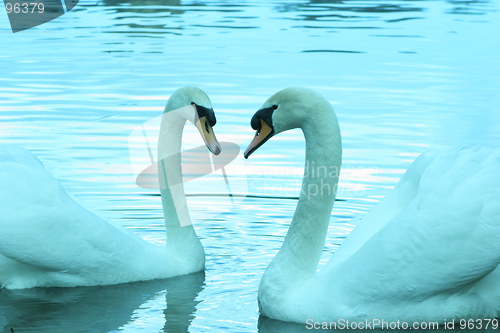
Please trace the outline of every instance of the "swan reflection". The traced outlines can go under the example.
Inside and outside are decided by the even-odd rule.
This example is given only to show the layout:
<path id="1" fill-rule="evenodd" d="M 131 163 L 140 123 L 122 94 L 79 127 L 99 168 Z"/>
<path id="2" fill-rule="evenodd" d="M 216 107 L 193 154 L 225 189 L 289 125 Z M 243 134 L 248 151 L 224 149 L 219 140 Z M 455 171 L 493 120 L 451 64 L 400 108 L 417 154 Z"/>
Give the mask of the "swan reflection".
<path id="1" fill-rule="evenodd" d="M 0 326 L 1 332 L 11 332 L 11 328 L 16 332 L 79 332 L 107 332 L 120 330 L 139 325 L 143 328 L 144 322 L 137 323 L 140 317 L 136 314 L 142 309 L 148 308 L 147 303 L 152 301 L 161 302 L 165 301 L 166 307 L 163 311 L 164 321 L 163 327 L 157 327 L 155 331 L 187 333 L 191 322 L 195 316 L 197 306 L 201 301 L 197 296 L 205 287 L 205 272 L 198 272 L 192 274 L 166 279 L 107 286 L 72 288 L 37 288 L 17 290 L 0 289 Z M 154 323 L 161 325 L 161 321 L 156 317 Z"/>

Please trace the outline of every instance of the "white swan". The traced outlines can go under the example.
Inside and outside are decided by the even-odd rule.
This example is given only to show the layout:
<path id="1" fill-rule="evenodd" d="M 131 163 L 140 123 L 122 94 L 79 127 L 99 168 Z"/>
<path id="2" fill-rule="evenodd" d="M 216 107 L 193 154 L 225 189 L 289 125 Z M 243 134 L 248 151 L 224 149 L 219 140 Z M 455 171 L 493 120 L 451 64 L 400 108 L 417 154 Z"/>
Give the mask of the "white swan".
<path id="1" fill-rule="evenodd" d="M 358 225 L 332 257 L 327 265 L 317 273 L 317 266 L 323 248 L 338 183 L 338 170 L 341 164 L 341 137 L 336 117 L 330 104 L 318 94 L 305 88 L 287 88 L 270 97 L 253 117 L 250 124 L 258 132 L 245 152 L 246 158 L 273 135 L 294 128 L 302 128 L 306 142 L 306 163 L 317 167 L 313 177 L 311 170 L 304 178 L 297 207 L 282 247 L 265 272 L 260 283 L 258 297 L 261 314 L 278 320 L 303 323 L 330 323 L 345 320 L 358 323 L 375 320 L 395 323 L 399 321 L 408 323 L 436 321 L 442 324 L 446 321 L 474 318 L 496 318 L 500 310 L 500 151 L 489 148 L 479 147 L 450 150 L 440 153 L 426 153 L 417 158 L 391 193 Z"/>
<path id="2" fill-rule="evenodd" d="M 168 186 L 161 186 L 162 201 L 165 218 L 167 241 L 166 247 L 153 245 L 122 227 L 113 224 L 78 204 L 61 186 L 34 155 L 21 147 L 2 145 L 0 149 L 0 286 L 7 288 L 62 287 L 104 285 L 171 277 L 204 270 L 205 258 L 204 250 L 191 224 L 181 227 L 179 223 L 189 218 L 182 186 L 175 186 L 177 192 L 172 194 Z M 160 131 L 159 156 L 165 153 L 161 149 L 176 153 L 180 151 L 182 131 L 186 120 L 196 124 L 209 149 L 217 155 L 221 150 L 211 128 L 216 122 L 208 95 L 196 87 L 184 87 L 175 91 L 169 99 L 164 111 L 164 118 Z M 181 178 L 180 158 L 178 154 L 161 166 L 172 179 Z"/>

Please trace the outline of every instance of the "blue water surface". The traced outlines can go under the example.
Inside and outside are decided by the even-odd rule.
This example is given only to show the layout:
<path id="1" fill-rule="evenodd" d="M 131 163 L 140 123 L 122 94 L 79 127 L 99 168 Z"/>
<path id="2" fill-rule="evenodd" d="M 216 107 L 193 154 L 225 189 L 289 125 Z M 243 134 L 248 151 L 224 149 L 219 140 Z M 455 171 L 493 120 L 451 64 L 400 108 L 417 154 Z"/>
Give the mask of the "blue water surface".
<path id="1" fill-rule="evenodd" d="M 134 231 L 150 242 L 162 244 L 165 240 L 159 191 L 137 187 L 129 153 L 129 134 L 139 126 L 160 114 L 170 94 L 180 86 L 197 85 L 209 94 L 218 118 L 215 131 L 221 140 L 236 143 L 243 151 L 254 135 L 248 120 L 269 96 L 286 86 L 299 85 L 315 89 L 332 103 L 339 119 L 343 143 L 343 166 L 337 202 L 334 209 L 322 264 L 326 262 L 360 218 L 387 194 L 415 158 L 424 151 L 453 145 L 498 144 L 500 137 L 500 9 L 497 2 L 485 0 L 374 1 L 185 1 L 163 0 L 98 1 L 82 0 L 73 10 L 55 20 L 24 32 L 12 33 L 4 8 L 0 10 L 0 143 L 19 144 L 33 151 L 69 192 L 103 216 Z M 264 269 L 280 247 L 295 208 L 304 164 L 304 141 L 299 130 L 275 136 L 244 163 L 245 168 L 228 169 L 228 175 L 246 184 L 231 189 L 240 199 L 229 208 L 194 224 L 207 253 L 207 272 L 175 279 L 104 287 L 12 291 L 0 290 L 0 332 L 41 332 L 308 332 L 304 325 L 288 325 L 258 318 L 257 287 Z M 189 197 L 193 216 L 217 209 L 217 196 Z M 200 194 L 197 188 L 187 194 Z"/>

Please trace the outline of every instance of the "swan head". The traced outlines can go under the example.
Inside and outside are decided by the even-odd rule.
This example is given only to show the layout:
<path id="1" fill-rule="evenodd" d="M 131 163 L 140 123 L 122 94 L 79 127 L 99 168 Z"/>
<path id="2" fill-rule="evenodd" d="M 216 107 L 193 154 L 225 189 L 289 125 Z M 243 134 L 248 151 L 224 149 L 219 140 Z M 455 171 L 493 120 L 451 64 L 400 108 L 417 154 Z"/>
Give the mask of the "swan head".
<path id="1" fill-rule="evenodd" d="M 244 153 L 244 157 L 247 158 L 256 150 L 276 134 L 292 129 L 299 128 L 303 129 L 312 123 L 314 127 L 315 118 L 318 118 L 322 112 L 334 112 L 329 102 L 324 99 L 320 94 L 310 89 L 302 87 L 289 87 L 278 92 L 269 98 L 254 115 L 251 120 L 251 127 L 256 130 L 256 134 Z"/>
<path id="2" fill-rule="evenodd" d="M 196 126 L 208 149 L 215 155 L 221 154 L 221 146 L 215 136 L 213 129 L 216 123 L 216 117 L 209 98 L 206 93 L 197 87 L 188 86 L 177 89 L 170 97 L 165 108 L 164 113 L 175 111 L 180 111 L 180 114 Z M 190 108 L 186 106 L 191 106 L 194 110 Z"/>

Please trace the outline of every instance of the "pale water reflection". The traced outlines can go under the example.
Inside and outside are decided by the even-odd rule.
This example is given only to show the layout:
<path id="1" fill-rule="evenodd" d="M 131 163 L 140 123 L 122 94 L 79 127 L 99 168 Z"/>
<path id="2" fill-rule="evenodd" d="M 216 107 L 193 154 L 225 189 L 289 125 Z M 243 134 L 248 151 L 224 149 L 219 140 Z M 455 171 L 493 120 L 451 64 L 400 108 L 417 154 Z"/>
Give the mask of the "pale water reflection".
<path id="1" fill-rule="evenodd" d="M 254 134 L 248 123 L 252 115 L 271 94 L 289 85 L 313 87 L 333 104 L 339 119 L 344 147 L 339 199 L 336 203 L 321 264 L 325 264 L 362 216 L 390 190 L 416 156 L 426 150 L 452 145 L 493 144 L 500 142 L 500 47 L 497 34 L 500 29 L 500 11 L 495 1 L 298 1 L 143 1 L 82 1 L 70 12 L 54 21 L 13 35 L 5 14 L 0 10 L 0 143 L 20 144 L 34 152 L 71 193 L 104 216 L 131 229 L 147 240 L 160 245 L 166 240 L 158 191 L 138 187 L 130 164 L 128 138 L 136 127 L 161 114 L 168 96 L 181 85 L 197 85 L 209 94 L 217 115 L 216 135 L 245 149 Z M 278 322 L 259 317 L 256 292 L 262 272 L 281 245 L 296 204 L 303 166 L 304 144 L 300 131 L 278 136 L 264 146 L 233 177 L 248 176 L 248 193 L 235 193 L 247 197 L 231 209 L 194 225 L 207 253 L 207 274 L 176 279 L 109 287 L 14 291 L 0 290 L 0 331 L 28 332 L 311 332 L 302 325 Z M 208 191 L 199 187 L 190 190 L 193 212 L 216 209 L 213 197 L 199 197 Z"/>
<path id="2" fill-rule="evenodd" d="M 22 290 L 0 290 L 0 305 L 1 312 L 0 323 L 5 332 L 9 332 L 11 328 L 16 332 L 112 332 L 117 330 L 151 332 L 188 332 L 188 328 L 195 315 L 196 307 L 200 301 L 196 298 L 204 286 L 205 273 L 201 272 L 179 277 L 168 279 L 99 287 L 69 288 L 38 288 Z M 156 309 L 151 311 L 152 305 Z M 147 320 L 154 317 L 154 321 Z"/>

